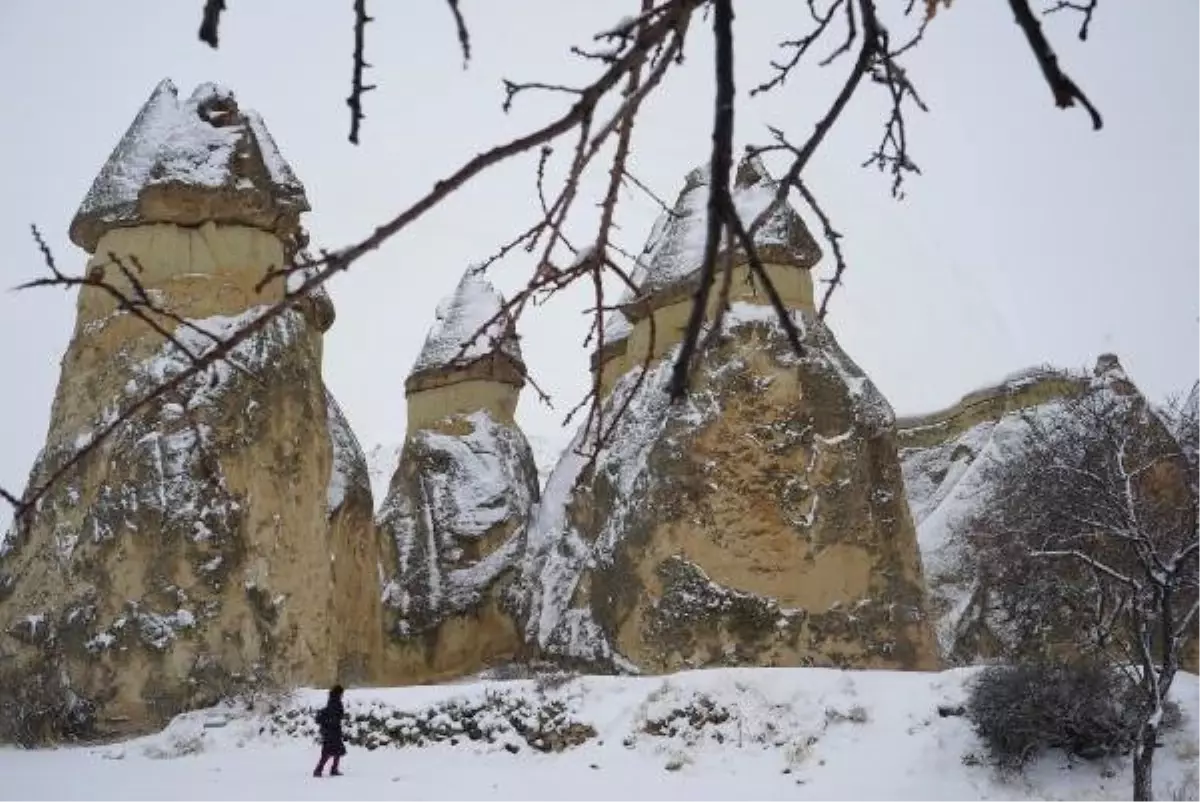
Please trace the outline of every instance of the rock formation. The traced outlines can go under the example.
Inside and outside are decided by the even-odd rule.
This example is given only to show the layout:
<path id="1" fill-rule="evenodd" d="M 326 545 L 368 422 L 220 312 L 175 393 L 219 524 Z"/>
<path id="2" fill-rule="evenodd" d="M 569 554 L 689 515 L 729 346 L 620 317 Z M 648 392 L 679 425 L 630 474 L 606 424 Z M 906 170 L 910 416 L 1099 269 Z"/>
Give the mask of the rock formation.
<path id="1" fill-rule="evenodd" d="M 492 285 L 470 270 L 443 304 L 406 383 L 407 435 L 400 453 L 376 451 L 372 467 L 321 376 L 322 335 L 334 322 L 333 304 L 323 290 L 292 299 L 283 280 L 263 281 L 304 248 L 305 192 L 257 115 L 209 83 L 184 100 L 163 81 L 104 165 L 70 226 L 72 240 L 89 253 L 88 274 L 167 309 L 150 327 L 99 286 L 82 286 L 45 444 L 30 475 L 31 488 L 64 471 L 29 516 L 0 541 L 0 738 L 15 684 L 54 690 L 76 730 L 103 735 L 140 730 L 236 691 L 271 685 L 398 684 L 452 679 L 509 661 L 546 658 L 592 669 L 660 672 L 715 665 L 803 665 L 921 669 L 1022 652 L 1003 631 L 1004 614 L 976 574 L 956 525 L 987 499 L 978 482 L 981 459 L 1021 433 L 1020 414 L 1038 414 L 1086 393 L 1116 393 L 1144 412 L 1148 406 L 1113 357 L 1103 357 L 1092 377 L 1039 368 L 969 395 L 949 410 L 896 422 L 890 406 L 814 313 L 812 271 L 820 248 L 756 157 L 737 166 L 733 202 L 746 225 L 760 219 L 755 246 L 804 346 L 796 353 L 744 251 L 725 240 L 718 260 L 732 265 L 724 314 L 713 291 L 687 400 L 672 405 L 666 392 L 700 274 L 709 173 L 692 171 L 673 209 L 657 220 L 621 306 L 608 317 L 592 366 L 604 397 L 600 416 L 583 427 L 542 484 L 530 445 L 513 418 L 526 375 L 514 323 Z M 269 321 L 214 365 L 183 381 L 177 378 L 222 337 L 269 312 Z M 1196 496 L 1194 412 L 1188 439 L 1147 414 L 1147 437 L 1175 436 L 1193 468 L 1189 487 L 1167 489 Z M 384 462 L 396 466 L 377 519 L 370 484 Z M 120 412 L 172 379 L 170 389 L 125 420 Z M 73 456 L 111 425 L 112 433 L 76 463 Z"/>
<path id="2" fill-rule="evenodd" d="M 538 497 L 537 471 L 529 444 L 513 419 L 525 371 L 512 322 L 503 310 L 501 298 L 486 280 L 468 271 L 452 295 L 439 305 L 436 321 L 406 382 L 408 434 L 378 522 L 385 545 L 395 550 L 385 573 L 387 640 L 385 676 L 400 682 L 424 681 L 459 676 L 514 657 L 522 645 L 508 598 L 523 556 L 528 516 Z"/>
<path id="3" fill-rule="evenodd" d="M 1101 355 L 1091 375 L 1042 366 L 1010 375 L 997 385 L 973 391 L 948 409 L 898 421 L 903 470 L 909 504 L 916 524 L 941 654 L 951 664 L 972 664 L 986 659 L 1030 657 L 1078 640 L 1080 622 L 1067 611 L 1048 617 L 1039 638 L 1023 637 L 1011 624 L 1020 614 L 991 588 L 977 558 L 969 531 L 973 517 L 986 513 L 990 504 L 1002 503 L 990 489 L 987 466 L 1023 459 L 1021 448 L 1033 426 L 1059 425 L 1082 410 L 1110 408 L 1121 411 L 1120 423 L 1134 448 L 1145 448 L 1159 438 L 1164 444 L 1175 437 L 1128 378 L 1115 355 Z M 1195 489 L 1187 484 L 1184 471 L 1166 474 L 1167 492 L 1195 497 Z M 1077 565 L 1063 565 L 1064 580 L 1076 573 Z M 1186 664 L 1196 666 L 1194 645 Z"/>
<path id="4" fill-rule="evenodd" d="M 381 547 L 374 525 L 374 504 L 367 460 L 356 437 L 332 394 L 326 391 L 327 423 L 331 449 L 331 469 L 326 495 L 332 586 L 330 613 L 330 642 L 337 659 L 335 674 L 338 682 L 347 685 L 376 683 L 383 672 L 383 614 L 378 580 L 391 551 Z"/>
<path id="5" fill-rule="evenodd" d="M 767 211 L 755 245 L 804 340 L 804 354 L 796 355 L 740 249 L 735 250 L 730 309 L 717 336 L 702 350 L 686 404 L 669 405 L 666 389 L 701 263 L 708 177 L 704 168 L 691 173 L 673 211 L 660 218 L 643 253 L 637 279 L 639 290 L 606 325 L 606 341 L 593 365 L 606 389 L 605 419 L 629 406 L 597 451 L 595 428 L 580 432 L 551 475 L 530 530 L 523 617 L 530 644 L 560 659 L 650 671 L 726 664 L 931 668 L 937 664 L 936 646 L 924 614 L 924 593 L 915 533 L 904 496 L 891 408 L 813 313 L 811 270 L 821 253 L 794 209 L 773 205 L 776 186 L 757 159 L 748 158 L 737 168 L 735 202 L 746 224 Z"/>
<path id="6" fill-rule="evenodd" d="M 370 497 L 356 473 L 363 458 L 321 381 L 322 333 L 333 320 L 329 297 L 319 293 L 299 299 L 209 368 L 174 387 L 123 423 L 46 494 L 29 520 L 0 545 L 0 661 L 33 674 L 57 673 L 100 732 L 146 728 L 178 712 L 254 684 L 320 684 L 333 680 L 346 648 L 351 663 L 360 658 L 348 625 L 378 607 L 376 559 L 355 561 L 357 541 L 370 536 Z M 31 486 L 42 482 L 131 403 L 191 366 L 192 359 L 285 297 L 282 280 L 258 286 L 267 273 L 285 266 L 304 241 L 298 218 L 308 207 L 303 189 L 255 112 L 240 107 L 231 92 L 206 83 L 184 100 L 166 80 L 153 93 L 100 172 L 71 225 L 71 240 L 91 254 L 87 271 L 133 293 L 129 275 L 170 315 L 156 317 L 173 342 L 137 319 L 100 288 L 85 285 L 78 294 L 76 327 L 63 362 L 45 445 L 31 473 Z M 354 591 L 371 586 L 369 599 Z"/>

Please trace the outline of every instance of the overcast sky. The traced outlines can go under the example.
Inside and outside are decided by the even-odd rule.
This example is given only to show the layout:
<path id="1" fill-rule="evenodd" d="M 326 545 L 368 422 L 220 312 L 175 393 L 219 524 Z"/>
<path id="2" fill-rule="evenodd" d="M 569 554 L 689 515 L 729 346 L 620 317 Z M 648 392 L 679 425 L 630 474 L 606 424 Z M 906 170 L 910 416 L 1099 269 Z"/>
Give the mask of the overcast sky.
<path id="1" fill-rule="evenodd" d="M 968 0 L 942 12 L 909 64 L 931 112 L 910 118 L 911 153 L 922 169 L 901 204 L 890 199 L 886 177 L 859 167 L 883 130 L 880 90 L 866 87 L 807 174 L 842 234 L 851 269 L 829 315 L 833 331 L 901 414 L 932 410 L 1013 370 L 1043 362 L 1083 368 L 1104 351 L 1116 351 L 1138 385 L 1154 398 L 1187 386 L 1197 375 L 1198 7 L 1195 0 L 1104 1 L 1087 44 L 1076 41 L 1073 19 L 1046 20 L 1064 64 L 1105 114 L 1105 130 L 1093 133 L 1082 110 L 1057 111 L 1005 3 Z M 4 0 L 0 5 L 0 74 L 7 76 L 6 123 L 0 130 L 0 285 L 6 290 L 43 270 L 28 225 L 40 225 L 64 269 L 79 270 L 87 257 L 66 240 L 67 225 L 96 173 L 159 79 L 170 76 L 186 96 L 198 82 L 215 81 L 233 88 L 242 104 L 258 109 L 307 189 L 314 211 L 306 218 L 316 244 L 336 248 L 362 237 L 481 149 L 544 122 L 562 107 L 563 97 L 529 98 L 505 115 L 500 78 L 581 82 L 593 73 L 566 52 L 639 5 L 631 0 L 463 0 L 474 47 L 470 67 L 464 72 L 450 16 L 441 0 L 372 4 L 378 21 L 367 29 L 372 82 L 360 147 L 346 142 L 352 18 L 350 1 L 230 0 L 217 52 L 195 39 L 202 0 L 123 0 L 117 3 Z M 401 441 L 405 426 L 403 381 L 422 343 L 437 300 L 453 288 L 466 265 L 487 255 L 534 219 L 533 162 L 526 160 L 490 172 L 330 285 L 339 318 L 325 340 L 324 374 L 365 447 Z M 74 293 L 0 291 L 0 486 L 19 490 L 42 442 L 74 314 Z M 738 144 L 765 141 L 767 123 L 805 137 L 850 63 L 802 73 L 769 99 L 745 101 L 746 89 L 766 77 L 775 42 L 803 19 L 801 2 L 737 3 Z M 685 172 L 706 158 L 711 117 L 711 62 L 707 28 L 694 29 L 687 66 L 667 82 L 635 131 L 635 170 L 659 194 L 674 199 Z M 518 414 L 529 432 L 562 440 L 559 421 L 587 388 L 582 286 L 522 319 L 526 361 L 557 404 L 550 410 L 525 396 Z M 656 213 L 650 201 L 631 196 L 619 215 L 624 246 L 639 249 Z M 516 261 L 494 276 L 503 289 L 523 280 L 529 263 Z M 585 217 L 575 234 L 586 241 Z"/>

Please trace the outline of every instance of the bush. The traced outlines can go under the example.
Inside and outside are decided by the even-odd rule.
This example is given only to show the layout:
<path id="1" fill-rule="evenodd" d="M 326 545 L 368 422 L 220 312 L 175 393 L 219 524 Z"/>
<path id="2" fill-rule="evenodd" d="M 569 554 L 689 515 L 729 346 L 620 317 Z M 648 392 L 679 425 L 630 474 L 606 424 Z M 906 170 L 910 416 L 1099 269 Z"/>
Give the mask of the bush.
<path id="1" fill-rule="evenodd" d="M 72 691 L 68 679 L 51 658 L 43 657 L 33 665 L 18 666 L 10 662 L 0 669 L 0 743 L 14 743 L 27 748 L 60 741 L 84 740 L 95 734 L 95 705 Z"/>
<path id="2" fill-rule="evenodd" d="M 984 669 L 971 684 L 966 713 L 993 761 L 1006 768 L 1019 768 L 1032 758 L 1048 749 L 1059 749 L 1087 760 L 1126 752 L 1133 744 L 1141 718 L 1140 691 L 1127 676 L 1099 663 L 1077 662 L 1073 663 L 1041 663 L 995 666 Z"/>

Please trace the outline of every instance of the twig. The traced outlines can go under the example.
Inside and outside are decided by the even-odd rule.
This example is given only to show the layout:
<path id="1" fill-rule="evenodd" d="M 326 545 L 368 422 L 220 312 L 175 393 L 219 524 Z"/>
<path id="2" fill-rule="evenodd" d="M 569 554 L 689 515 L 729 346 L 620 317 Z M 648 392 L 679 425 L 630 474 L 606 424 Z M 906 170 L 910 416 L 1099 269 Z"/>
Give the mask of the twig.
<path id="1" fill-rule="evenodd" d="M 705 313 L 722 237 L 723 220 L 730 209 L 735 219 L 737 215 L 730 198 L 729 183 L 732 166 L 732 142 L 734 126 L 734 98 L 735 92 L 733 67 L 732 0 L 714 0 L 713 27 L 715 46 L 715 82 L 716 86 L 708 203 L 708 214 L 704 253 L 700 276 L 679 354 L 673 367 L 669 390 L 672 401 L 678 401 L 686 395 L 689 374 Z"/>
<path id="2" fill-rule="evenodd" d="M 1065 109 L 1075 106 L 1077 101 L 1085 108 L 1090 117 L 1094 130 L 1100 130 L 1103 124 L 1100 113 L 1073 80 L 1059 67 L 1056 53 L 1047 40 L 1039 22 L 1030 7 L 1028 0 L 1008 0 L 1017 24 L 1021 28 L 1051 90 L 1057 107 Z"/>
<path id="3" fill-rule="evenodd" d="M 459 6 L 459 0 L 446 0 L 448 6 L 453 16 L 455 23 L 457 36 L 463 56 L 464 69 L 468 64 L 471 56 L 470 49 L 470 41 L 468 29 Z"/>
<path id="4" fill-rule="evenodd" d="M 352 144 L 358 145 L 360 124 L 365 117 L 362 108 L 362 95 L 376 88 L 375 85 L 363 84 L 363 73 L 370 65 L 364 60 L 365 26 L 374 19 L 367 14 L 366 0 L 354 0 L 354 40 L 352 82 L 352 89 L 347 101 L 351 111 L 351 122 L 349 140 Z"/>
<path id="5" fill-rule="evenodd" d="M 1078 33 L 1080 41 L 1087 41 L 1090 27 L 1099 0 L 1088 0 L 1084 3 L 1070 2 L 1066 0 L 1059 0 L 1056 5 L 1044 11 L 1046 15 L 1066 10 L 1080 12 L 1083 16 Z"/>
<path id="6" fill-rule="evenodd" d="M 842 284 L 843 276 L 847 266 L 840 242 L 843 235 L 834 229 L 829 218 L 813 194 L 804 182 L 797 180 L 794 184 L 807 204 L 817 216 L 822 226 L 825 239 L 829 242 L 835 259 L 835 268 L 834 275 L 828 281 L 828 285 L 822 298 L 817 315 L 818 320 L 824 320 L 826 316 L 829 302 L 832 295 L 836 288 Z"/>
<path id="7" fill-rule="evenodd" d="M 219 41 L 219 32 L 220 16 L 226 9 L 225 0 L 205 0 L 202 15 L 202 20 L 199 30 L 199 39 L 214 49 L 218 49 Z"/>

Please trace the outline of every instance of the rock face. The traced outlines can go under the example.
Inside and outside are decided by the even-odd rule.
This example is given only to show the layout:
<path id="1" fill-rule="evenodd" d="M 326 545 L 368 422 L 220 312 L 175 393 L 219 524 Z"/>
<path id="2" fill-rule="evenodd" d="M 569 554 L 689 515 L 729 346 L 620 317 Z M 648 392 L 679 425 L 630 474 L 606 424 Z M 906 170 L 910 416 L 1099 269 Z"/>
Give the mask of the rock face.
<path id="1" fill-rule="evenodd" d="M 439 306 L 437 320 L 406 383 L 409 431 L 379 517 L 380 536 L 393 554 L 385 564 L 383 594 L 386 607 L 386 676 L 400 682 L 426 681 L 469 674 L 516 656 L 521 646 L 510 597 L 524 551 L 528 516 L 538 497 L 538 476 L 531 449 L 513 418 L 525 371 L 511 320 L 502 311 L 502 300 L 487 281 L 468 272 L 454 293 Z"/>
<path id="2" fill-rule="evenodd" d="M 326 390 L 327 426 L 331 449 L 331 471 L 326 493 L 326 507 L 328 518 L 329 556 L 332 579 L 330 616 L 331 646 L 337 659 L 335 670 L 337 681 L 343 684 L 369 684 L 378 680 L 383 669 L 383 614 L 378 578 L 391 551 L 381 548 L 374 525 L 374 504 L 367 460 L 357 439 L 333 396 Z"/>
<path id="3" fill-rule="evenodd" d="M 1088 391 L 1088 379 L 1044 366 L 1012 374 L 997 385 L 973 391 L 951 407 L 931 414 L 898 420 L 899 441 L 907 498 L 916 524 L 930 600 L 930 612 L 935 621 L 940 653 L 948 663 L 970 662 L 979 657 L 993 657 L 1005 651 L 997 645 L 967 647 L 967 640 L 980 644 L 993 638 L 968 622 L 979 618 L 969 611 L 978 583 L 967 566 L 971 562 L 966 541 L 958 529 L 977 509 L 985 494 L 981 470 L 988 460 L 1000 458 L 1006 448 L 1020 442 L 1026 429 L 1021 416 L 1047 409 L 1052 415 L 1062 401 Z M 964 634 L 969 628 L 975 632 L 969 637 Z"/>
<path id="4" fill-rule="evenodd" d="M 1014 374 L 994 386 L 970 393 L 954 406 L 933 414 L 899 420 L 899 438 L 907 498 L 918 527 L 918 534 L 941 653 L 947 663 L 965 665 L 989 659 L 1029 657 L 1077 638 L 1079 623 L 1065 614 L 1061 621 L 1051 616 L 1047 629 L 1037 638 L 1024 637 L 1009 623 L 1019 616 L 990 586 L 980 569 L 968 532 L 971 520 L 996 502 L 985 467 L 1021 458 L 1020 447 L 1029 435 L 1031 425 L 1048 426 L 1070 418 L 1081 403 L 1084 409 L 1107 409 L 1105 398 L 1115 399 L 1126 413 L 1121 420 L 1132 447 L 1148 444 L 1156 438 L 1178 438 L 1151 409 L 1113 355 L 1101 355 L 1091 376 L 1042 366 Z M 1182 472 L 1171 474 L 1165 491 L 1195 496 L 1195 488 L 1185 486 Z M 1186 661 L 1193 671 L 1197 661 L 1194 646 Z"/>
<path id="5" fill-rule="evenodd" d="M 361 451 L 339 431 L 340 414 L 321 381 L 321 334 L 332 320 L 332 308 L 324 294 L 299 299 L 212 366 L 144 406 L 62 477 L 23 526 L 0 544 L 0 654 L 7 665 L 59 672 L 101 732 L 145 729 L 180 711 L 255 684 L 327 683 L 370 642 L 342 623 L 378 610 L 377 560 L 357 559 L 355 548 L 370 537 L 370 489 L 345 472 L 362 464 Z M 240 109 L 230 92 L 205 84 L 181 105 L 169 81 L 159 85 L 95 181 L 71 227 L 73 240 L 92 254 L 87 270 L 127 289 L 121 267 L 135 274 L 148 295 L 173 315 L 157 319 L 174 343 L 128 313 L 100 288 L 81 288 L 74 334 L 64 358 L 45 446 L 31 473 L 31 485 L 40 484 L 134 401 L 191 366 L 191 360 L 283 298 L 282 281 L 257 286 L 266 274 L 287 264 L 300 238 L 297 214 L 308 207 L 302 190 L 254 112 Z M 369 598 L 353 589 L 371 587 Z"/>
<path id="6" fill-rule="evenodd" d="M 924 612 L 924 592 L 914 529 L 904 497 L 891 408 L 813 314 L 810 268 L 820 255 L 797 214 L 787 206 L 771 207 L 775 186 L 757 160 L 746 160 L 738 169 L 735 201 L 747 223 L 769 209 L 759 249 L 805 343 L 805 352 L 797 357 L 761 288 L 752 283 L 744 254 L 735 252 L 730 312 L 699 358 L 687 404 L 671 406 L 666 391 L 702 252 L 702 211 L 707 177 L 702 169 L 691 174 L 673 213 L 660 220 L 644 253 L 640 292 L 607 326 L 608 342 L 595 365 L 609 389 L 604 417 L 629 407 L 597 450 L 595 429 L 580 432 L 551 475 L 530 531 L 523 613 L 526 638 L 548 655 L 589 665 L 662 672 L 689 667 L 735 664 L 929 668 L 937 664 L 936 648 Z"/>

